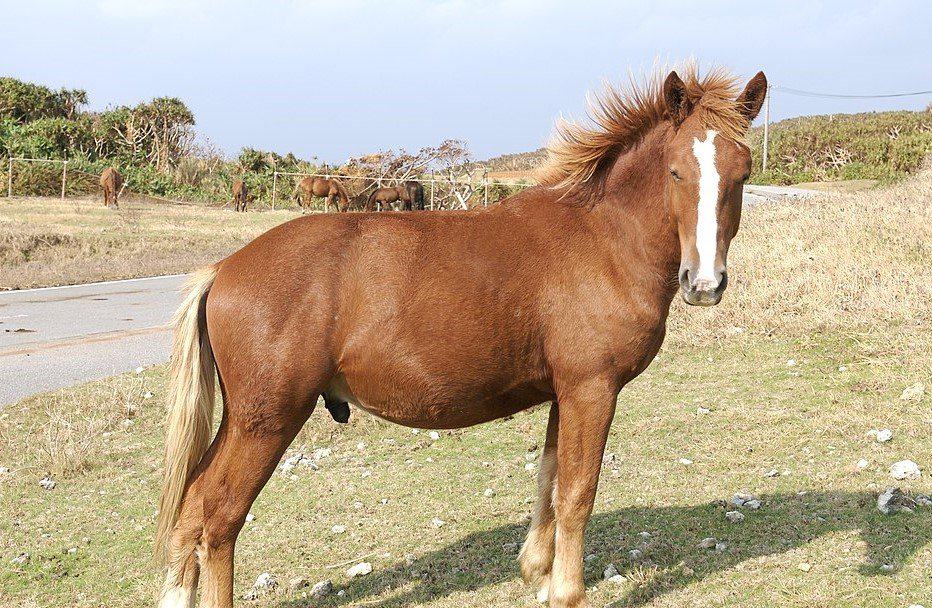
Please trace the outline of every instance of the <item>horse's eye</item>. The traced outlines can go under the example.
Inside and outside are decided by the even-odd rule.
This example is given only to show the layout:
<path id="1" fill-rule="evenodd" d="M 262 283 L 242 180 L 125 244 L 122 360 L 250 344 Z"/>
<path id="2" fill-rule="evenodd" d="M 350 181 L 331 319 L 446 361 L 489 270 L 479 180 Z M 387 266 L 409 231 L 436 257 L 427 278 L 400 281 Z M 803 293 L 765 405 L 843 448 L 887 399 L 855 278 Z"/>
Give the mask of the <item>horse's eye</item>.
<path id="1" fill-rule="evenodd" d="M 674 169 L 670 169 L 670 173 L 674 180 L 679 181 L 681 178 L 677 171 Z"/>

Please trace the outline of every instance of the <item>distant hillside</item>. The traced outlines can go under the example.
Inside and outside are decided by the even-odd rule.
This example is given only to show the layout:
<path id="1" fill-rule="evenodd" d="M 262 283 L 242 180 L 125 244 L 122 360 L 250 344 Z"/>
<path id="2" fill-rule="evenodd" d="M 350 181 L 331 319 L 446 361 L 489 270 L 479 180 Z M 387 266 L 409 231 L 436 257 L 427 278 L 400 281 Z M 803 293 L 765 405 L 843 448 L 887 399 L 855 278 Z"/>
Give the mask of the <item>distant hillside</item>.
<path id="1" fill-rule="evenodd" d="M 761 170 L 763 127 L 754 127 L 747 138 L 753 153 L 752 183 L 789 184 L 816 181 L 867 179 L 890 181 L 916 171 L 932 150 L 932 111 L 893 111 L 852 114 L 817 115 L 787 119 L 771 124 L 768 170 L 765 175 Z M 547 156 L 544 148 L 530 152 L 501 155 L 480 163 L 499 179 L 514 178 L 537 167 Z"/>

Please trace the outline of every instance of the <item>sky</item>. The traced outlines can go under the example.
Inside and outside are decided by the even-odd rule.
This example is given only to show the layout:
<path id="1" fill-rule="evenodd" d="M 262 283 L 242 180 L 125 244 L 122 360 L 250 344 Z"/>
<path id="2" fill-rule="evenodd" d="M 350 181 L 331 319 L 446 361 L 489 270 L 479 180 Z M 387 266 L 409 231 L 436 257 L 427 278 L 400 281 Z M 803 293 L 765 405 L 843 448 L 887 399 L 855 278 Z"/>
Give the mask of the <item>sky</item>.
<path id="1" fill-rule="evenodd" d="M 0 73 L 54 87 L 87 89 L 92 109 L 142 102 L 163 95 L 178 96 L 195 112 L 198 132 L 230 157 L 247 146 L 339 163 L 352 156 L 388 149 L 414 150 L 452 138 L 466 141 L 477 159 L 544 146 L 557 116 L 582 116 L 586 91 L 598 88 L 604 79 L 619 83 L 655 64 L 693 57 L 703 65 L 723 65 L 745 78 L 763 69 L 773 85 L 830 93 L 879 94 L 932 89 L 932 5 L 928 0 L 763 2 L 674 1 L 428 0 L 293 0 L 288 2 L 232 0 L 117 0 L 2 2 L 6 24 Z M 774 90 L 771 100 L 772 119 L 809 114 L 926 107 L 932 96 L 883 100 L 851 100 L 798 97 Z"/>

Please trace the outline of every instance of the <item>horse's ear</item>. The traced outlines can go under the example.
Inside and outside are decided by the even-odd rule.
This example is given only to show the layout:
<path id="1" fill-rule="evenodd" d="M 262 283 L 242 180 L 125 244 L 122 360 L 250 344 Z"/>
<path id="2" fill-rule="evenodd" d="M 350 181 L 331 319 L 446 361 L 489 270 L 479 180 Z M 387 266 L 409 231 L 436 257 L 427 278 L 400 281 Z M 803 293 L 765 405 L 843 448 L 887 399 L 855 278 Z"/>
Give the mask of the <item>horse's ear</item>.
<path id="1" fill-rule="evenodd" d="M 677 127 L 686 119 L 692 109 L 692 102 L 688 97 L 685 84 L 675 71 L 671 71 L 664 81 L 663 88 L 663 94 L 669 116 Z"/>
<path id="2" fill-rule="evenodd" d="M 740 111 L 749 121 L 753 121 L 759 113 L 768 92 L 768 84 L 765 74 L 760 70 L 748 83 L 742 93 L 738 96 L 737 101 Z"/>

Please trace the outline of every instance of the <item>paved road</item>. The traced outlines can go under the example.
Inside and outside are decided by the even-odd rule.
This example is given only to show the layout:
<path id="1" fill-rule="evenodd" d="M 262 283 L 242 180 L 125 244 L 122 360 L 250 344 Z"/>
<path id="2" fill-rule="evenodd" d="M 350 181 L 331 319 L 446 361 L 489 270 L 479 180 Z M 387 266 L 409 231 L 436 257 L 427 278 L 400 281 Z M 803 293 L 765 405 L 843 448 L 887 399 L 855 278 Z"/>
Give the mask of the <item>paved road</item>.
<path id="1" fill-rule="evenodd" d="M 186 277 L 178 275 L 162 277 L 20 291 L 0 292 L 0 404 L 10 403 L 31 394 L 68 386 L 88 380 L 102 378 L 167 360 L 172 336 L 166 325 L 180 300 L 180 291 Z"/>
<path id="2" fill-rule="evenodd" d="M 168 360 L 171 336 L 166 325 L 179 302 L 184 276 L 172 276 L 0 293 L 0 405 L 12 402 L 28 395 L 105 377 Z M 814 191 L 778 187 L 748 186 L 745 191 L 745 203 L 754 204 L 782 198 L 810 196 Z"/>

